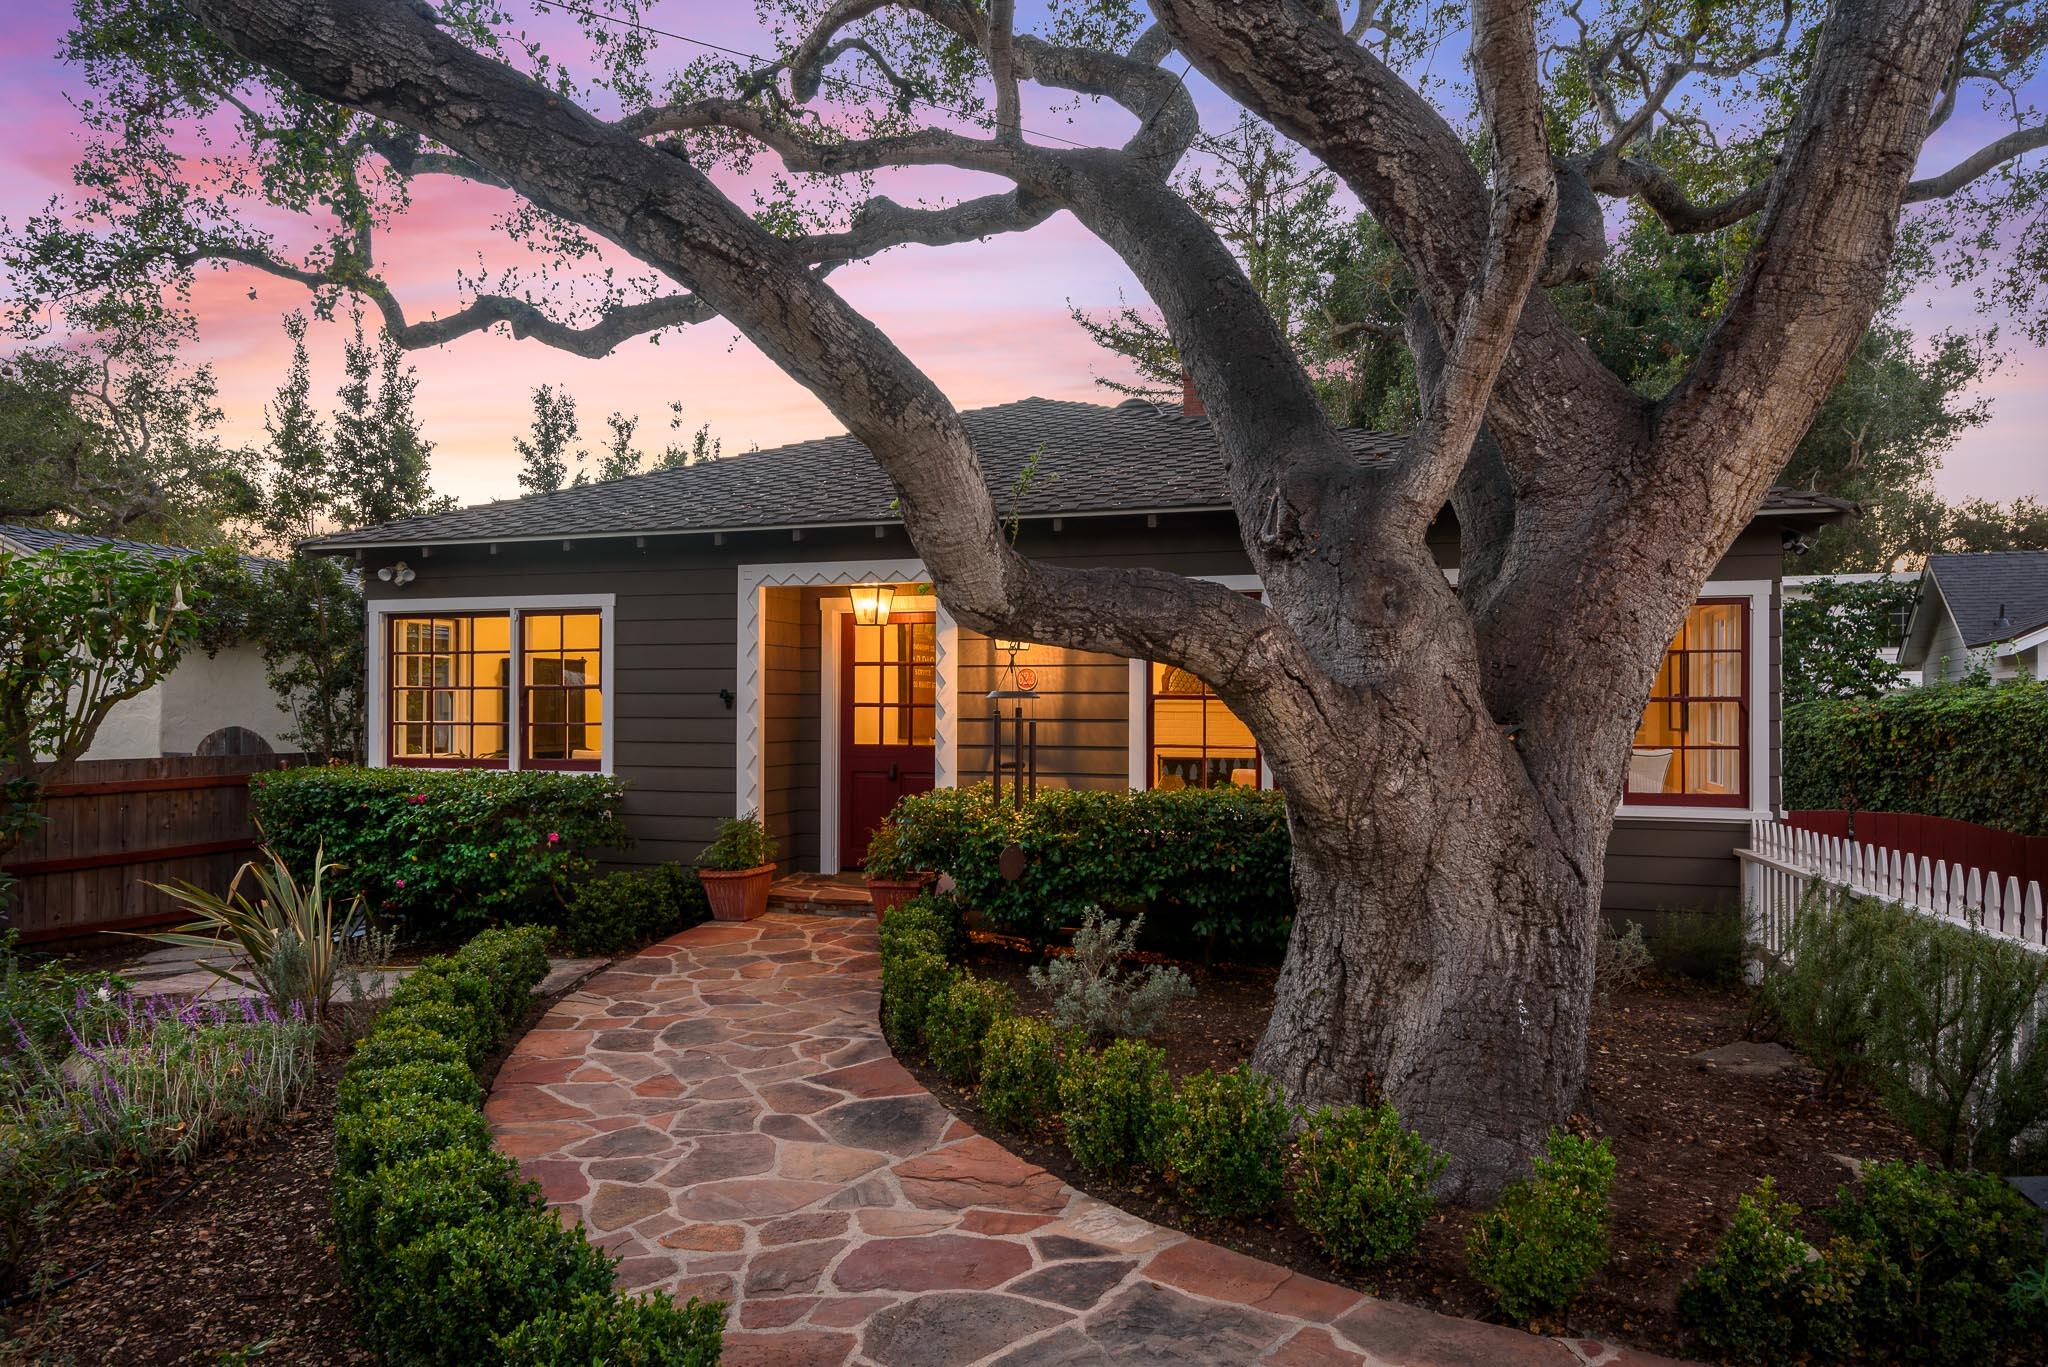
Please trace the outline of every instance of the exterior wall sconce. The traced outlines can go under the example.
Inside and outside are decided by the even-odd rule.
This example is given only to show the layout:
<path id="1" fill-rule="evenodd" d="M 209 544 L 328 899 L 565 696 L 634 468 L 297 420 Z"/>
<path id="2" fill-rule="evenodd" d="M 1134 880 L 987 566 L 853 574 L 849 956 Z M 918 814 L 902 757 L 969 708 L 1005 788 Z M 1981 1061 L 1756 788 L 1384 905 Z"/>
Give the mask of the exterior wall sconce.
<path id="1" fill-rule="evenodd" d="M 1007 640 L 999 639 L 994 642 L 995 649 L 1012 657 L 1027 652 L 1030 648 L 1030 643 L 1022 640 Z"/>
<path id="2" fill-rule="evenodd" d="M 850 590 L 852 613 L 856 623 L 865 626 L 883 625 L 888 622 L 895 592 L 892 585 L 874 583 L 854 585 Z"/>

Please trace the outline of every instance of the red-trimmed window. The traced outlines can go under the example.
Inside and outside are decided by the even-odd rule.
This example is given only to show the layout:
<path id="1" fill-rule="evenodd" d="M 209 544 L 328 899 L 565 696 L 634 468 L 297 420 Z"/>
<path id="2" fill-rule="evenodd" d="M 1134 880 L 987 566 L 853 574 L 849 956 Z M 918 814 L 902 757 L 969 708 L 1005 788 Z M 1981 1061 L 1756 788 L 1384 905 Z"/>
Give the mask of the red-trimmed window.
<path id="1" fill-rule="evenodd" d="M 1749 604 L 1747 599 L 1702 599 L 1688 613 L 1686 621 L 1666 653 L 1633 744 L 1624 798 L 1630 804 L 1747 807 L 1749 784 Z"/>
<path id="2" fill-rule="evenodd" d="M 388 757 L 394 765 L 506 767 L 510 737 L 510 621 L 507 613 L 395 616 L 389 619 Z"/>
<path id="3" fill-rule="evenodd" d="M 602 617 L 597 611 L 520 613 L 522 767 L 597 770 L 602 759 Z"/>
<path id="4" fill-rule="evenodd" d="M 1200 678 L 1184 670 L 1155 662 L 1148 665 L 1149 693 L 1147 713 L 1148 784 L 1161 789 L 1261 786 L 1261 766 L 1258 745 L 1251 731 Z"/>

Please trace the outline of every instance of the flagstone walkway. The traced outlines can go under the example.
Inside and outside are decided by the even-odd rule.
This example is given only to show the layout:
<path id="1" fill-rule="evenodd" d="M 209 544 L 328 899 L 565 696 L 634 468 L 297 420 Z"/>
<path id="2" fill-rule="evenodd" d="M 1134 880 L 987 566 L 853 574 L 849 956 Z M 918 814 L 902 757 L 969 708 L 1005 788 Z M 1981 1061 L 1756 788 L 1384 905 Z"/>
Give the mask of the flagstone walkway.
<path id="1" fill-rule="evenodd" d="M 1369 1297 L 1159 1227 L 1073 1189 L 955 1119 L 894 1060 L 877 1027 L 878 961 L 872 920 L 777 913 L 748 924 L 704 924 L 609 968 L 557 1003 L 504 1063 L 486 1109 L 500 1144 L 595 1241 L 618 1256 L 620 1284 L 729 1302 L 725 1363 L 922 1367 L 1266 1363 L 1489 1367 L 1645 1367 L 1663 1360 L 1589 1340 L 1550 1340 Z"/>

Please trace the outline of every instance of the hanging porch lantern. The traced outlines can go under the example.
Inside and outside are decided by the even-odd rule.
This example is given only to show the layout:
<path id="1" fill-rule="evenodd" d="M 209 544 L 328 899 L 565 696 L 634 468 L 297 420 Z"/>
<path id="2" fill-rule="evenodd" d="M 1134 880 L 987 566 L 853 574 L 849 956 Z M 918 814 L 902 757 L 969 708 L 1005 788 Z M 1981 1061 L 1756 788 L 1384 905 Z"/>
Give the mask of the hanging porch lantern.
<path id="1" fill-rule="evenodd" d="M 895 591 L 892 585 L 876 583 L 854 585 L 850 590 L 853 617 L 857 624 L 865 626 L 885 625 L 888 621 Z"/>

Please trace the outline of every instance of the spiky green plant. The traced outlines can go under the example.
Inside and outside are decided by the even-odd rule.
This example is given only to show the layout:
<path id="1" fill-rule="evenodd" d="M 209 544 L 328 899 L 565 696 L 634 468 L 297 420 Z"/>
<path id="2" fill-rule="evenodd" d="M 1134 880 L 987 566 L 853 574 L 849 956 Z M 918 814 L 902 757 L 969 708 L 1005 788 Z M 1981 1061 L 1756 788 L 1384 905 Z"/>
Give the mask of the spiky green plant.
<path id="1" fill-rule="evenodd" d="M 326 886 L 326 874 L 339 866 L 325 862 L 323 845 L 316 854 L 311 880 L 302 885 L 281 856 L 264 846 L 264 865 L 252 860 L 241 865 L 224 897 L 186 881 L 151 885 L 194 913 L 196 920 L 174 930 L 143 933 L 143 937 L 165 944 L 238 953 L 247 966 L 201 960 L 199 965 L 222 980 L 281 1005 L 296 1002 L 314 1019 L 326 1017 L 344 956 L 342 944 L 364 912 L 361 896 L 354 896 L 338 919 Z"/>

